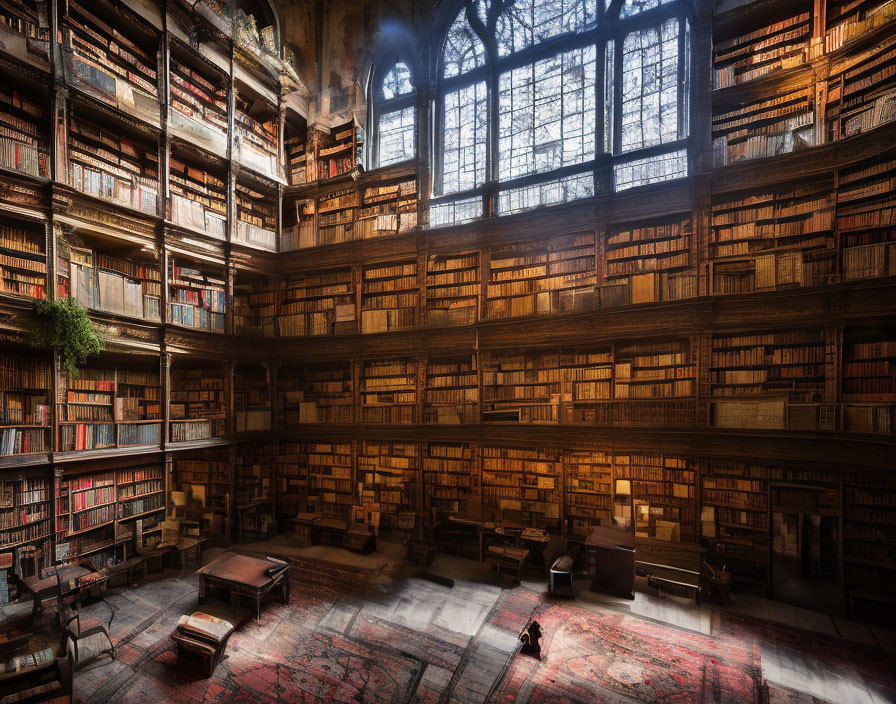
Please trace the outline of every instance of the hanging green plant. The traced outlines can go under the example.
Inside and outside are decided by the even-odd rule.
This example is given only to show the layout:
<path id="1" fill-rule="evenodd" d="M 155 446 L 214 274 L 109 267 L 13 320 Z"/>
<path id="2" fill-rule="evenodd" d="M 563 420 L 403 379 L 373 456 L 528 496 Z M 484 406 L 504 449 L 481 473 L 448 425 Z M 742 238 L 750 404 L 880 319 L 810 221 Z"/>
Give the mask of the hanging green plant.
<path id="1" fill-rule="evenodd" d="M 72 378 L 78 376 L 78 365 L 83 363 L 89 356 L 99 354 L 105 347 L 105 339 L 97 330 L 84 309 L 74 297 L 60 300 L 41 300 L 36 302 L 35 310 L 29 322 L 28 343 L 35 348 L 45 351 L 58 351 L 62 366 Z"/>

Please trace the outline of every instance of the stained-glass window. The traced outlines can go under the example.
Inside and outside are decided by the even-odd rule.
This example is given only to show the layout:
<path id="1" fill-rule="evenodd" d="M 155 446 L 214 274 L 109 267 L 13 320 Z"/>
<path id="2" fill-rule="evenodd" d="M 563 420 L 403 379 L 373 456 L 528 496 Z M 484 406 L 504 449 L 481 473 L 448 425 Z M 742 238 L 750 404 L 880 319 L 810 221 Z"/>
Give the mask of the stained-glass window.
<path id="1" fill-rule="evenodd" d="M 595 109 L 596 51 L 594 45 L 563 53 L 510 70 L 499 77 L 499 180 L 506 180 L 534 173 L 544 173 L 558 168 L 591 160 L 595 154 Z"/>
<path id="2" fill-rule="evenodd" d="M 597 0 L 516 0 L 498 16 L 496 28 L 498 53 L 502 57 L 560 35 L 587 31 L 595 26 L 597 21 Z"/>
<path id="3" fill-rule="evenodd" d="M 679 21 L 673 18 L 656 27 L 652 27 L 631 32 L 623 39 L 621 72 L 622 90 L 621 121 L 621 148 L 623 152 L 669 142 L 679 138 L 678 92 L 679 74 L 678 67 Z"/>

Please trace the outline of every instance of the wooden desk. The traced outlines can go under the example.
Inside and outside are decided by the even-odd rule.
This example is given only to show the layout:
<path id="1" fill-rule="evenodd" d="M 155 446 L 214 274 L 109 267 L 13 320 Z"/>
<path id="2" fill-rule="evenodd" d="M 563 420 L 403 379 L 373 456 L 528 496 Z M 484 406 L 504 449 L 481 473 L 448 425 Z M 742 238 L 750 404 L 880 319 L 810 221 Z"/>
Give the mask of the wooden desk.
<path id="1" fill-rule="evenodd" d="M 584 543 L 585 547 L 591 552 L 595 559 L 596 569 L 590 590 L 621 596 L 630 599 L 634 599 L 635 543 L 633 534 L 619 528 L 595 527 Z"/>
<path id="2" fill-rule="evenodd" d="M 200 578 L 200 599 L 207 597 L 209 592 L 219 589 L 228 593 L 230 604 L 235 607 L 239 606 L 241 596 L 254 600 L 256 608 L 256 618 L 260 618 L 261 604 L 264 598 L 279 589 L 283 603 L 289 603 L 289 585 L 288 564 L 271 561 L 228 552 L 223 554 L 198 571 Z M 270 567 L 282 567 L 272 575 L 265 574 Z"/>
<path id="3" fill-rule="evenodd" d="M 62 584 L 63 595 L 71 588 L 72 582 L 75 589 L 83 587 L 86 589 L 95 587 L 100 588 L 108 581 L 107 577 L 80 565 L 65 565 L 58 568 L 59 580 Z M 24 591 L 33 597 L 32 616 L 37 616 L 42 610 L 42 601 L 57 598 L 57 576 L 54 574 L 49 577 L 41 579 L 35 575 L 22 579 L 20 583 Z"/>
<path id="4" fill-rule="evenodd" d="M 348 524 L 346 521 L 334 518 L 322 517 L 314 522 L 311 527 L 311 539 L 313 544 L 323 544 L 341 547 L 343 546 L 345 534 Z"/>

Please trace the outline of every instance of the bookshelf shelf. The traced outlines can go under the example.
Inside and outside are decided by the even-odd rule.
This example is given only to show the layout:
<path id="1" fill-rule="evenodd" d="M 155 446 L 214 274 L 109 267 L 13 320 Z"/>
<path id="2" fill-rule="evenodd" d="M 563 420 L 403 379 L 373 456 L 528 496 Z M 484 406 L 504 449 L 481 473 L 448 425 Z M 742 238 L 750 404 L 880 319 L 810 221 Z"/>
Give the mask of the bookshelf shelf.
<path id="1" fill-rule="evenodd" d="M 475 356 L 458 359 L 427 359 L 423 397 L 424 423 L 451 424 L 470 424 L 479 422 L 479 375 Z"/>
<path id="2" fill-rule="evenodd" d="M 182 266 L 172 258 L 169 269 L 168 285 L 169 289 L 168 322 L 189 327 L 216 332 L 224 332 L 225 328 L 226 307 L 225 284 L 222 272 L 209 269 L 204 269 Z"/>
<path id="3" fill-rule="evenodd" d="M 169 403 L 171 442 L 185 442 L 220 437 L 226 435 L 228 382 L 222 368 L 213 366 L 193 368 L 176 368 L 171 371 L 171 390 L 169 396 Z"/>
<path id="4" fill-rule="evenodd" d="M 315 506 L 317 511 L 335 518 L 348 519 L 351 507 L 355 502 L 354 475 L 353 471 L 354 459 L 352 444 L 348 442 L 319 442 L 299 444 L 299 462 L 304 461 L 308 479 L 308 500 Z"/>
<path id="5" fill-rule="evenodd" d="M 418 443 L 382 442 L 363 440 L 357 454 L 357 479 L 360 489 L 360 505 L 378 504 L 380 513 L 380 526 L 398 528 L 398 517 L 401 512 L 417 512 L 421 510 L 418 500 L 422 487 L 420 455 L 420 447 Z"/>
<path id="6" fill-rule="evenodd" d="M 400 330 L 415 327 L 418 319 L 419 295 L 418 269 L 416 260 L 409 262 L 386 263 L 363 267 L 361 290 L 361 333 L 366 334 Z"/>
<path id="7" fill-rule="evenodd" d="M 280 412 L 279 425 L 284 428 L 304 424 L 324 423 L 329 424 L 350 424 L 353 419 L 354 408 L 353 401 L 353 376 L 350 364 L 329 365 L 306 367 L 299 369 L 283 369 L 278 379 L 279 408 Z"/>
<path id="8" fill-rule="evenodd" d="M 356 308 L 356 288 L 353 282 L 353 273 L 351 269 L 341 269 L 297 276 L 281 282 L 277 323 L 279 335 L 283 337 L 353 334 L 358 331 Z"/>
<path id="9" fill-rule="evenodd" d="M 361 423 L 386 424 L 414 424 L 417 419 L 417 361 L 408 359 L 392 359 L 388 360 L 364 362 L 361 370 L 360 383 L 361 402 L 360 413 Z"/>

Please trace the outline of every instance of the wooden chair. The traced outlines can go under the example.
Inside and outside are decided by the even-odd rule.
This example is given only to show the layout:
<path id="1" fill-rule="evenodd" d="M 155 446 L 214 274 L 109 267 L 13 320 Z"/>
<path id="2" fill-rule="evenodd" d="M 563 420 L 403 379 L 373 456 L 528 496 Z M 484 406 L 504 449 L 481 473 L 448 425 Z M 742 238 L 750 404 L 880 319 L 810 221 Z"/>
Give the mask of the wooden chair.
<path id="1" fill-rule="evenodd" d="M 108 641 L 109 647 L 99 652 L 109 652 L 112 658 L 115 658 L 114 646 L 107 625 L 98 619 L 81 617 L 81 605 L 82 593 L 81 588 L 76 586 L 71 589 L 64 589 L 57 566 L 56 576 L 58 588 L 58 609 L 57 614 L 64 641 L 72 642 L 74 657 L 74 663 L 77 665 L 79 659 L 78 642 L 94 635 L 103 634 Z"/>

